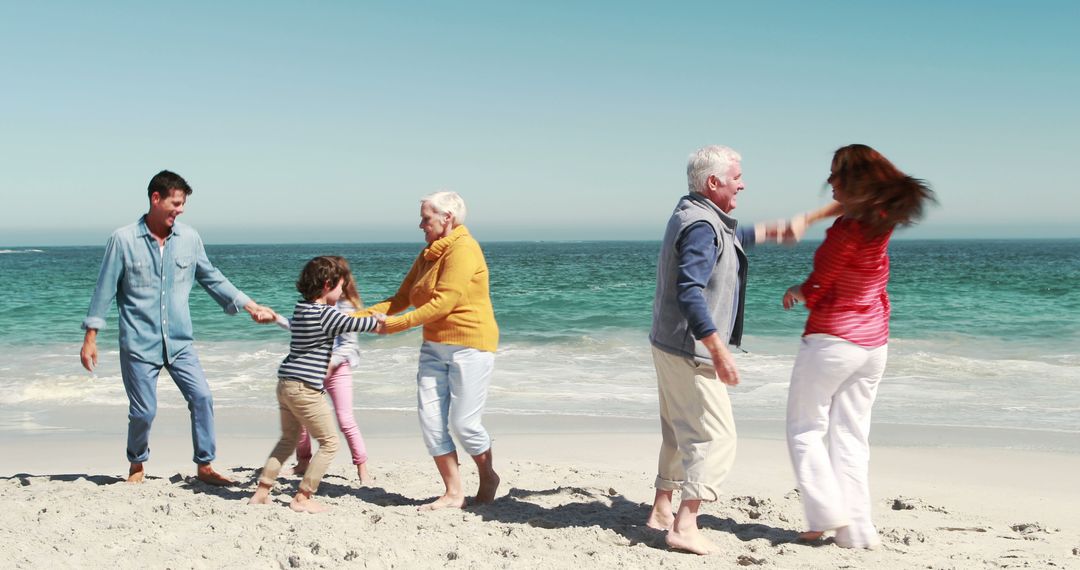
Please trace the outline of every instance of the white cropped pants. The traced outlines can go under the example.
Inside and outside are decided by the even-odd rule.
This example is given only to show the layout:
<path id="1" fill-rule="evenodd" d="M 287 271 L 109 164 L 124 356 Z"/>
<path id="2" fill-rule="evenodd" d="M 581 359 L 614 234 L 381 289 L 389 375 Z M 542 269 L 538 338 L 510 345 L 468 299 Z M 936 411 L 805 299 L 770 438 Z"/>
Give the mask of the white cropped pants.
<path id="1" fill-rule="evenodd" d="M 491 438 L 481 421 L 494 368 L 494 353 L 468 347 L 425 341 L 421 347 L 417 380 L 417 393 L 418 415 L 424 442 L 431 456 L 435 457 L 454 452 L 456 448 L 450 432 L 456 437 L 467 453 L 474 456 L 482 454 L 491 447 Z"/>
<path id="2" fill-rule="evenodd" d="M 787 406 L 787 439 L 790 456 L 805 510 L 809 529 L 815 531 L 836 530 L 836 544 L 844 547 L 867 548 L 876 546 L 880 541 L 872 521 L 868 476 L 871 411 L 887 360 L 887 345 L 869 349 L 830 335 L 814 334 L 804 337 L 793 368 Z"/>

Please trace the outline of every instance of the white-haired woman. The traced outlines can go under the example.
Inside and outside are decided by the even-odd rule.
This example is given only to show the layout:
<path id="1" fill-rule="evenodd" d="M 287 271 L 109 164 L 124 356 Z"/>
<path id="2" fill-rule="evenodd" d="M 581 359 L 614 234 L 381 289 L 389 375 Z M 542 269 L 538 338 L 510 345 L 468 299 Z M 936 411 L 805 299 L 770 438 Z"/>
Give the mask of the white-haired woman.
<path id="1" fill-rule="evenodd" d="M 489 274 L 482 250 L 463 223 L 466 216 L 465 203 L 456 192 L 437 192 L 421 199 L 420 226 L 428 245 L 416 259 L 395 295 L 368 308 L 367 312 L 387 313 L 386 334 L 395 333 L 423 325 L 423 337 L 417 379 L 418 414 L 425 444 L 433 458 L 445 485 L 445 494 L 420 509 L 462 508 L 465 503 L 453 435 L 478 466 L 480 483 L 476 496 L 476 503 L 491 503 L 500 483 L 492 463 L 491 439 L 481 421 L 493 368 L 499 333 L 489 294 Z"/>

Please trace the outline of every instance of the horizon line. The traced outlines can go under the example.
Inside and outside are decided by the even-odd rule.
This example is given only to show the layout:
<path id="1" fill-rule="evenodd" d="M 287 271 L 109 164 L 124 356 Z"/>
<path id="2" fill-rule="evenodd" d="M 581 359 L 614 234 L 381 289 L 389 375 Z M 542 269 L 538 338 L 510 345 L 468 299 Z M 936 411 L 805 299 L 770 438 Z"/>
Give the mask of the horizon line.
<path id="1" fill-rule="evenodd" d="M 419 241 L 303 241 L 281 242 L 222 242 L 206 243 L 206 247 L 229 246 L 275 246 L 298 245 L 408 245 L 417 246 L 424 245 Z M 1014 237 L 1007 236 L 990 238 L 986 237 L 914 237 L 896 236 L 890 241 L 917 242 L 983 241 L 1080 241 L 1080 236 L 1066 237 Z M 557 244 L 580 243 L 660 243 L 663 239 L 586 239 L 505 239 L 483 240 L 482 244 L 546 243 Z M 58 244 L 0 245 L 0 253 L 15 253 L 19 250 L 28 251 L 49 248 L 105 248 L 105 243 L 100 244 Z M 816 237 L 805 239 L 789 247 L 807 243 L 821 243 L 825 238 Z"/>

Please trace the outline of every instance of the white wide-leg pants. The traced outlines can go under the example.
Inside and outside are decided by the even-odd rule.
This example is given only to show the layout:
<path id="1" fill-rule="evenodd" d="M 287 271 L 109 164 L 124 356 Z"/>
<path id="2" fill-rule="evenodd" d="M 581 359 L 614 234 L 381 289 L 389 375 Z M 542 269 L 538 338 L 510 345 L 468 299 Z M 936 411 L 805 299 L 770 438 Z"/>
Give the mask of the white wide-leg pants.
<path id="1" fill-rule="evenodd" d="M 789 452 L 803 502 L 810 530 L 821 531 L 836 529 L 836 543 L 842 547 L 869 548 L 881 542 L 871 519 L 871 506 L 868 482 L 869 438 L 871 411 L 887 360 L 887 345 L 869 349 L 830 335 L 814 334 L 804 337 L 793 368 L 787 406 L 787 437 Z"/>

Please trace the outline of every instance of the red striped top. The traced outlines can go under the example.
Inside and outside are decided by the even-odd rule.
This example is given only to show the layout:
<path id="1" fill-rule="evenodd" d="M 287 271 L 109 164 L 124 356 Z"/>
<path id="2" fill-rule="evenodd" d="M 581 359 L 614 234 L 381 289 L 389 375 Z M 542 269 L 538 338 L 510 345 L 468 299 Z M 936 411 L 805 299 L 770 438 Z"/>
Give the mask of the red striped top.
<path id="1" fill-rule="evenodd" d="M 863 225 L 857 221 L 841 217 L 827 231 L 825 240 L 815 252 L 813 271 L 800 288 L 810 313 L 805 326 L 804 335 L 820 333 L 836 336 L 863 347 L 874 348 L 887 344 L 889 333 L 890 305 L 886 289 L 889 278 L 889 259 L 887 251 L 891 230 L 879 236 L 868 236 Z"/>

